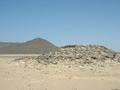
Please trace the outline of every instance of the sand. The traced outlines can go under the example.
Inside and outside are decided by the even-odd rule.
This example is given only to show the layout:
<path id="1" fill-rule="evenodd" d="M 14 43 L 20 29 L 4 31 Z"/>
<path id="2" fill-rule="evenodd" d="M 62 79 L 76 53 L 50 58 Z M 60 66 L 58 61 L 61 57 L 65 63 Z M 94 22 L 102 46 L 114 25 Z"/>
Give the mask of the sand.
<path id="1" fill-rule="evenodd" d="M 4 55 L 4 57 L 2 56 L 0 56 L 0 90 L 120 90 L 120 67 L 119 65 L 115 67 L 114 68 L 111 73 L 99 73 L 83 71 L 73 68 L 68 69 L 64 66 L 60 65 L 54 66 L 41 66 L 41 68 L 35 69 L 37 68 L 25 67 L 23 66 L 15 63 L 11 63 L 12 60 L 14 60 L 15 56 L 18 57 L 18 55 L 8 56 L 10 55 Z"/>

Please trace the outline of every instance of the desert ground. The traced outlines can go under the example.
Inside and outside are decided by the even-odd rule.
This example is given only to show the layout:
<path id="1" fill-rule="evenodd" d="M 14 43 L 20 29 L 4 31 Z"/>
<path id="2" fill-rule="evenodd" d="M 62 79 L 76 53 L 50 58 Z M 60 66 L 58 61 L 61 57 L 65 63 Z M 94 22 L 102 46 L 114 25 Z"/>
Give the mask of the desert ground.
<path id="1" fill-rule="evenodd" d="M 31 67 L 25 67 L 24 65 L 11 62 L 17 57 L 21 56 L 23 55 L 0 55 L 0 90 L 120 90 L 120 67 L 119 65 L 115 66 L 113 70 L 111 72 L 105 73 L 101 72 L 103 73 L 97 72 L 99 73 L 79 70 L 76 68 L 68 68 L 59 64 L 55 66 L 55 65 L 44 66 L 40 65 L 38 69 Z"/>

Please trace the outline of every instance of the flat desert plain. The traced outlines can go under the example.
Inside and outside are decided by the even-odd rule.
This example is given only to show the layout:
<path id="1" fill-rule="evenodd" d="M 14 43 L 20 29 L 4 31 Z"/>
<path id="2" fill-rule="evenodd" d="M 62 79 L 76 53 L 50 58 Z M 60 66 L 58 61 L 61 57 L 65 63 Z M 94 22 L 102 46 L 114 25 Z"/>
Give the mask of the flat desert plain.
<path id="1" fill-rule="evenodd" d="M 67 67 L 60 65 L 59 64 L 55 66 L 54 65 L 44 66 L 39 66 L 39 68 L 27 67 L 22 66 L 22 64 L 13 63 L 12 61 L 17 57 L 22 56 L 20 55 L 0 55 L 0 90 L 120 90 L 120 67 L 119 65 L 114 67 L 114 69 L 110 72 L 100 73 L 99 71 L 98 73 L 89 71 L 83 71 L 79 70 L 76 68 L 72 67 L 68 69 Z"/>

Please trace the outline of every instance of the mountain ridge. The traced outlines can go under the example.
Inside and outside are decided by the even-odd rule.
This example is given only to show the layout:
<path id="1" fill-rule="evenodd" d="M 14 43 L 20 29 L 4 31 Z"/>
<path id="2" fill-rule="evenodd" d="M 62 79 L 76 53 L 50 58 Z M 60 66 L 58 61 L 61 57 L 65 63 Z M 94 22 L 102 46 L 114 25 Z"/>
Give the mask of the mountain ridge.
<path id="1" fill-rule="evenodd" d="M 15 43 L 13 42 L 0 42 L 0 54 L 41 54 L 42 52 L 42 54 L 46 53 L 53 52 L 58 48 L 50 42 L 44 39 L 40 38 L 36 38 L 25 42 L 18 43 L 16 41 Z"/>

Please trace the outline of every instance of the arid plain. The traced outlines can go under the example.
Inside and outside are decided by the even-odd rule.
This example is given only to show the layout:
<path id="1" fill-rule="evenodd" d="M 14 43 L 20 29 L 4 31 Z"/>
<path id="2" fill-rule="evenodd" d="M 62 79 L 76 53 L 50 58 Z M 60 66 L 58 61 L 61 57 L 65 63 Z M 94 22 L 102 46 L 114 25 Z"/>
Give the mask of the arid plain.
<path id="1" fill-rule="evenodd" d="M 42 68 L 38 68 L 38 69 L 31 67 L 26 67 L 21 63 L 22 64 L 13 63 L 12 61 L 19 56 L 23 56 L 21 55 L 1 55 L 0 58 L 0 90 L 120 90 L 120 65 L 115 65 L 115 66 L 111 72 L 106 73 L 99 73 L 101 72 L 96 73 L 91 71 L 85 71 L 79 70 L 76 68 L 75 67 L 69 68 L 63 65 L 59 64 L 55 65 L 43 66 L 38 66 Z M 31 56 L 33 55 L 28 55 Z"/>

